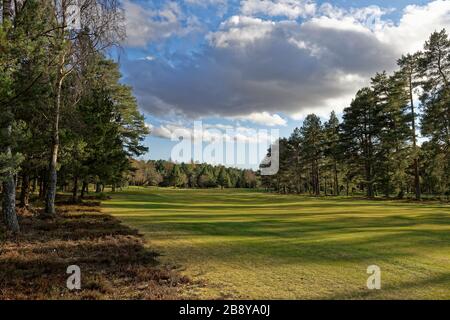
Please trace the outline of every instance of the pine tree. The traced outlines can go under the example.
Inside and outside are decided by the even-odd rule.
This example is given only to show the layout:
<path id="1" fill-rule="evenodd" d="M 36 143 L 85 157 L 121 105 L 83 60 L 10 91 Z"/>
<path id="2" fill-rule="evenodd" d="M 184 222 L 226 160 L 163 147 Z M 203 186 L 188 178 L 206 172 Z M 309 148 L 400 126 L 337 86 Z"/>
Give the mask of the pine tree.
<path id="1" fill-rule="evenodd" d="M 414 177 L 414 184 L 415 196 L 417 200 L 421 199 L 420 177 L 419 164 L 419 149 L 417 143 L 417 114 L 414 102 L 414 90 L 419 86 L 418 77 L 419 77 L 418 72 L 420 53 L 415 53 L 417 54 L 403 56 L 397 62 L 400 68 L 399 75 L 403 82 L 403 87 L 407 94 L 409 99 L 410 109 L 411 133 L 412 146 L 413 150 L 412 150 Z"/>
<path id="2" fill-rule="evenodd" d="M 178 164 L 175 164 L 170 175 L 170 184 L 175 187 L 183 187 L 185 186 L 187 182 L 187 178 L 186 176 Z"/>
<path id="3" fill-rule="evenodd" d="M 341 151 L 339 141 L 339 121 L 334 111 L 330 115 L 329 120 L 325 123 L 324 128 L 324 135 L 325 145 L 324 154 L 329 160 L 330 165 L 332 173 L 333 181 L 333 191 L 334 195 L 340 195 L 339 171 L 338 166 L 340 159 L 340 153 Z"/>
<path id="4" fill-rule="evenodd" d="M 410 133 L 410 129 L 408 125 L 406 110 L 408 107 L 408 97 L 402 87 L 403 85 L 402 80 L 397 75 L 390 77 L 384 72 L 376 75 L 372 80 L 372 84 L 375 102 L 380 113 L 380 120 L 378 124 L 380 127 L 380 151 L 378 154 L 378 162 L 376 175 L 381 188 L 384 192 L 385 196 L 389 197 L 391 193 L 397 191 L 399 196 L 403 198 L 406 181 L 406 169 L 408 165 L 407 159 L 409 150 L 406 143 Z"/>
<path id="5" fill-rule="evenodd" d="M 14 56 L 17 54 L 15 46 L 20 40 L 14 39 L 15 27 L 13 20 L 13 9 L 11 0 L 3 0 L 2 5 L 2 25 L 0 29 L 0 96 L 2 99 L 0 125 L 0 180 L 3 186 L 3 197 L 2 206 L 3 218 L 9 230 L 15 233 L 20 231 L 15 209 L 16 207 L 16 187 L 15 174 L 22 157 L 18 154 L 13 154 L 13 141 L 14 109 L 13 105 L 14 99 L 14 74 L 18 66 L 20 57 Z"/>
<path id="6" fill-rule="evenodd" d="M 227 172 L 225 167 L 221 166 L 220 169 L 219 174 L 217 179 L 217 183 L 222 189 L 225 188 L 229 188 L 231 185 L 230 178 Z"/>
<path id="7" fill-rule="evenodd" d="M 202 164 L 199 168 L 199 173 L 197 176 L 197 183 L 198 187 L 203 188 L 212 188 L 217 186 L 217 182 L 212 171 L 212 167 L 210 165 L 206 164 Z"/>
<path id="8" fill-rule="evenodd" d="M 421 69 L 421 76 L 425 79 L 423 83 L 423 93 L 420 98 L 423 106 L 422 126 L 421 131 L 424 136 L 430 138 L 430 143 L 436 150 L 432 153 L 435 157 L 439 157 L 445 164 L 444 177 L 445 192 L 450 193 L 450 88 L 449 84 L 450 74 L 450 40 L 445 30 L 433 33 L 428 41 L 426 42 L 420 63 Z"/>
<path id="9" fill-rule="evenodd" d="M 320 195 L 320 177 L 321 161 L 323 153 L 323 130 L 320 118 L 313 114 L 311 114 L 306 117 L 300 130 L 301 134 L 302 156 L 310 168 L 310 182 L 313 195 Z"/>
<path id="10" fill-rule="evenodd" d="M 341 142 L 345 151 L 346 160 L 352 167 L 358 171 L 353 173 L 353 175 L 360 173 L 363 178 L 363 182 L 366 190 L 367 197 L 372 198 L 375 196 L 374 184 L 376 179 L 376 174 L 375 174 L 377 158 L 380 151 L 379 140 L 381 133 L 381 129 L 380 122 L 382 121 L 379 107 L 376 103 L 373 91 L 369 88 L 364 88 L 359 91 L 349 107 L 344 110 L 341 137 Z"/>
<path id="11" fill-rule="evenodd" d="M 294 182 L 296 191 L 297 193 L 301 193 L 303 191 L 303 182 L 306 180 L 304 176 L 305 172 L 305 165 L 304 160 L 302 157 L 302 143 L 301 131 L 299 128 L 295 128 L 288 141 L 288 149 L 285 151 L 290 154 L 286 157 L 290 158 L 291 163 L 290 170 L 289 170 Z"/>

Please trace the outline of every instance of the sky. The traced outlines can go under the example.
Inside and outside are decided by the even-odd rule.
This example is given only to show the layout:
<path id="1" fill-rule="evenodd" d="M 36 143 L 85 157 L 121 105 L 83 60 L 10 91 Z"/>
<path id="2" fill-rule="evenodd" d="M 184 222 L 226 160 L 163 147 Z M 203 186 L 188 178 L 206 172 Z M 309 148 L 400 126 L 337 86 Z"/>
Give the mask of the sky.
<path id="1" fill-rule="evenodd" d="M 380 0 L 350 0 L 328 1 L 300 0 L 190 0 L 165 1 L 122 0 L 126 19 L 127 39 L 119 56 L 124 82 L 132 87 L 151 134 L 144 142 L 150 149 L 143 159 L 168 159 L 174 157 L 174 146 L 179 146 L 179 141 L 172 141 L 182 136 L 202 139 L 197 141 L 204 149 L 213 142 L 217 143 L 219 134 L 226 141 L 248 143 L 246 149 L 235 149 L 234 154 L 228 149 L 220 154 L 229 154 L 231 160 L 225 164 L 232 166 L 256 168 L 257 164 L 251 158 L 254 153 L 263 154 L 267 143 L 273 140 L 276 135 L 289 136 L 295 127 L 299 127 L 307 114 L 315 113 L 325 121 L 333 109 L 340 116 L 344 108 L 348 106 L 359 88 L 369 84 L 370 78 L 380 71 L 392 72 L 396 67 L 396 60 L 403 54 L 420 50 L 432 31 L 444 29 L 450 30 L 450 0 L 421 1 L 409 0 L 384 1 Z M 202 161 L 224 163 L 217 154 L 217 149 L 211 148 L 203 152 L 212 152 L 213 157 L 203 157 Z M 245 162 L 235 160 L 243 150 L 247 154 Z M 196 155 L 193 147 L 190 152 L 182 152 L 184 158 Z M 202 121 L 202 135 L 192 129 Z M 258 152 L 251 148 L 251 144 L 259 144 Z"/>

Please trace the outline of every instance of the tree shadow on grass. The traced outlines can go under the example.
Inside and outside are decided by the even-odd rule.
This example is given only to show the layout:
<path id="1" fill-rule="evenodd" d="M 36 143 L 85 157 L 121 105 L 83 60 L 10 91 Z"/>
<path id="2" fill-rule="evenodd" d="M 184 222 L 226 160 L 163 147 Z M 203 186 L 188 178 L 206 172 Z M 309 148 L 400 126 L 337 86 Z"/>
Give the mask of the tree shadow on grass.
<path id="1" fill-rule="evenodd" d="M 421 254 L 435 250 L 450 253 L 450 220 L 446 214 L 424 214 L 413 217 L 397 216 L 375 217 L 338 217 L 316 221 L 308 219 L 295 221 L 280 219 L 256 219 L 248 221 L 217 221 L 217 216 L 207 214 L 202 221 L 194 221 L 175 219 L 172 215 L 158 218 L 141 216 L 128 216 L 126 221 L 149 233 L 151 239 L 164 241 L 169 237 L 173 240 L 170 245 L 176 251 L 193 250 L 198 252 L 199 259 L 217 259 L 221 261 L 237 261 L 256 257 L 275 259 L 281 263 L 326 263 L 380 261 L 388 262 L 401 259 L 417 259 Z M 176 248 L 178 240 L 180 246 L 191 246 L 188 248 Z M 168 229 L 169 234 L 160 231 Z M 189 243 L 194 239 L 194 245 Z"/>
<path id="2" fill-rule="evenodd" d="M 212 197 L 210 206 L 199 206 L 207 197 L 187 199 L 185 195 L 173 198 L 173 203 L 152 199 L 146 204 L 144 198 L 137 199 L 138 203 L 106 203 L 106 207 L 123 210 L 123 219 L 148 234 L 149 238 L 170 246 L 170 251 L 187 256 L 187 263 L 199 264 L 207 260 L 210 265 L 244 266 L 243 273 L 248 268 L 272 270 L 270 264 L 274 264 L 274 273 L 279 265 L 295 271 L 288 276 L 295 278 L 297 272 L 314 277 L 316 273 L 311 266 L 319 266 L 325 273 L 323 279 L 338 277 L 341 269 L 347 272 L 362 272 L 361 290 L 340 292 L 336 289 L 335 293 L 322 297 L 333 299 L 360 298 L 378 298 L 375 293 L 364 293 L 365 269 L 369 264 L 380 264 L 395 274 L 403 272 L 413 272 L 410 277 L 399 276 L 398 287 L 393 284 L 385 287 L 387 293 L 405 291 L 410 279 L 416 279 L 416 290 L 430 290 L 423 286 L 441 286 L 449 282 L 445 272 L 450 271 L 447 263 L 450 252 L 450 212 L 448 205 L 436 204 L 411 204 L 399 202 L 378 202 L 359 201 L 320 199 L 313 203 L 307 199 L 300 199 L 294 204 L 291 197 L 280 201 L 275 199 L 266 206 L 253 205 L 243 206 L 233 200 L 228 203 L 226 198 Z M 256 204 L 265 203 L 266 199 Z M 410 296 L 426 296 L 420 294 Z M 139 209 L 139 214 L 133 214 Z"/>
<path id="3" fill-rule="evenodd" d="M 239 193 L 230 193 L 226 190 L 197 190 L 193 189 L 185 190 L 181 189 L 175 190 L 156 190 L 156 191 L 144 189 L 138 192 L 124 191 L 115 195 L 114 198 L 118 200 L 122 199 L 128 203 L 113 202 L 105 205 L 117 208 L 123 208 L 132 207 L 136 209 L 167 209 L 180 207 L 199 208 L 204 208 L 208 204 L 210 209 L 224 209 L 232 207 L 245 208 L 285 207 L 288 208 L 315 208 L 356 207 L 381 208 L 386 207 L 399 208 L 445 208 L 449 210 L 450 206 L 448 202 L 432 201 L 426 201 L 420 202 L 405 200 L 386 199 L 380 198 L 372 199 L 352 197 L 347 198 L 343 197 L 315 197 L 303 195 L 282 195 L 270 193 L 266 193 L 248 192 L 243 194 Z M 192 201 L 194 196 L 195 202 Z"/>
<path id="4" fill-rule="evenodd" d="M 332 293 L 315 298 L 328 299 L 380 299 L 404 297 L 450 297 L 450 268 L 448 264 L 450 253 L 450 229 L 447 215 L 436 214 L 406 218 L 402 216 L 363 218 L 340 218 L 319 222 L 248 221 L 244 222 L 214 221 L 210 223 L 188 222 L 159 222 L 155 228 L 147 230 L 151 239 L 163 241 L 170 239 L 171 252 L 189 253 L 188 264 L 201 265 L 202 261 L 208 261 L 208 265 L 229 266 L 237 270 L 241 265 L 244 276 L 250 267 L 256 273 L 261 269 L 265 270 L 257 285 L 270 287 L 274 283 L 269 279 L 282 277 L 291 283 L 302 282 L 301 277 L 314 279 L 320 270 L 323 277 L 318 278 L 315 285 L 327 285 L 324 279 L 328 279 Z M 365 286 L 367 267 L 372 264 L 381 265 L 383 273 L 397 279 L 394 283 L 383 282 L 383 290 L 379 292 L 369 291 Z M 144 231 L 146 222 L 144 217 L 132 217 L 133 225 L 141 225 Z M 170 234 L 157 232 L 170 223 Z M 334 282 L 341 284 L 335 288 L 332 288 Z M 279 270 L 286 270 L 286 274 L 279 274 Z M 308 293 L 302 292 L 301 297 L 307 297 Z M 354 280 L 354 275 L 358 275 L 358 279 Z M 348 284 L 342 279 L 349 279 Z M 408 287 L 415 291 L 409 292 Z M 287 296 L 290 289 L 286 288 Z"/>
<path id="5" fill-rule="evenodd" d="M 189 284 L 189 280 L 170 267 L 158 265 L 157 254 L 145 248 L 144 241 L 137 231 L 123 225 L 116 218 L 96 212 L 97 208 L 89 206 L 61 206 L 57 218 L 44 221 L 31 214 L 20 215 L 21 234 L 15 237 L 7 236 L 4 229 L 0 230 L 1 241 L 0 252 L 0 299 L 174 299 L 179 298 L 179 289 Z M 78 265 L 81 270 L 81 290 L 69 291 L 66 286 L 68 275 L 66 271 L 69 265 Z"/>

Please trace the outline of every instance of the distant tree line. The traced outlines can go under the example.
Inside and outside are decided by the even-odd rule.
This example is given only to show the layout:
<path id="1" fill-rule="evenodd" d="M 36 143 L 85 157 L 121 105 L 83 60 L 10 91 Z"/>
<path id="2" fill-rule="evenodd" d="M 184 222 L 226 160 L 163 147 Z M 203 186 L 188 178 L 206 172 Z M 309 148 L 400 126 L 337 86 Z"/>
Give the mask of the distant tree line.
<path id="1" fill-rule="evenodd" d="M 74 202 L 87 191 L 89 183 L 96 183 L 98 192 L 105 183 L 114 185 L 125 181 L 130 165 L 129 159 L 147 152 L 141 141 L 148 132 L 130 88 L 118 82 L 121 76 L 118 65 L 106 57 L 105 50 L 117 44 L 123 37 L 123 13 L 118 0 L 1 0 L 0 43 L 0 174 L 3 220 L 10 231 L 19 232 L 19 226 L 16 214 L 16 190 L 20 190 L 19 205 L 27 208 L 31 192 L 36 191 L 45 204 L 42 216 L 49 217 L 55 216 L 55 197 L 58 189 L 72 192 Z"/>
<path id="2" fill-rule="evenodd" d="M 403 56 L 398 60 L 398 68 L 393 74 L 377 73 L 371 80 L 371 86 L 359 90 L 349 107 L 344 110 L 342 124 L 334 112 L 324 124 L 316 114 L 308 115 L 300 128 L 296 128 L 290 137 L 279 140 L 280 158 L 280 171 L 276 176 L 262 176 L 262 186 L 283 193 L 308 193 L 314 195 L 348 195 L 354 192 L 363 192 L 370 198 L 380 195 L 387 197 L 394 196 L 401 198 L 410 193 L 420 200 L 423 193 L 450 196 L 450 40 L 446 30 L 433 33 L 425 44 L 423 51 Z M 418 137 L 419 130 L 424 140 L 419 144 Z"/>
<path id="3" fill-rule="evenodd" d="M 192 188 L 256 188 L 258 185 L 258 179 L 257 174 L 253 170 L 232 168 L 221 166 L 215 166 L 210 164 L 184 163 L 179 164 L 163 160 L 132 160 L 132 168 L 128 176 L 128 181 L 129 185 L 138 186 L 152 186 L 169 187 Z"/>

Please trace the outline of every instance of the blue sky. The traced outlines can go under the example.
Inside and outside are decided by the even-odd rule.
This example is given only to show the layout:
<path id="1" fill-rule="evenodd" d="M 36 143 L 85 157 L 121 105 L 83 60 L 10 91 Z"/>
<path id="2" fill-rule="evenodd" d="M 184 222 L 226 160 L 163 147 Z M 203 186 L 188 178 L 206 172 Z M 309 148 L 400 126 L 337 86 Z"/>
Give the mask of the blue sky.
<path id="1" fill-rule="evenodd" d="M 419 50 L 431 32 L 444 28 L 450 29 L 450 1 L 440 0 L 431 1 L 407 0 L 386 1 L 364 0 L 317 1 L 309 0 L 245 0 L 239 1 L 209 0 L 148 1 L 124 0 L 128 38 L 120 55 L 124 82 L 132 86 L 147 123 L 152 129 L 152 135 L 145 140 L 151 151 L 143 158 L 168 159 L 176 142 L 170 141 L 171 134 L 176 130 L 191 132 L 195 120 L 202 120 L 205 127 L 221 130 L 232 126 L 240 136 L 254 135 L 253 129 L 279 129 L 280 136 L 288 136 L 307 114 L 314 112 L 325 119 L 333 109 L 340 114 L 360 87 L 364 86 L 377 71 L 394 71 L 396 59 L 402 54 Z M 249 163 L 242 166 L 255 167 Z"/>

